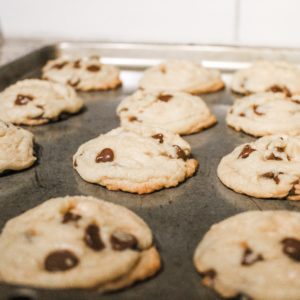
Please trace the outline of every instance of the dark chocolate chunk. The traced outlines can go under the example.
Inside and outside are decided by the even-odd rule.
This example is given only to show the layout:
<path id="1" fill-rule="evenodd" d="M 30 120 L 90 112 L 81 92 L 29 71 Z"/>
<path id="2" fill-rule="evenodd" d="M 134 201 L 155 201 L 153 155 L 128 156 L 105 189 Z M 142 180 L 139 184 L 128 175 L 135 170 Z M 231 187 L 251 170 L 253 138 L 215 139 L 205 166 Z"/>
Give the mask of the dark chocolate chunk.
<path id="1" fill-rule="evenodd" d="M 154 135 L 153 134 L 152 138 L 160 140 L 159 141 L 159 143 L 163 143 L 164 141 L 163 137 L 164 138 L 163 134 L 159 133 Z"/>
<path id="2" fill-rule="evenodd" d="M 300 240 L 293 238 L 286 238 L 281 241 L 281 242 L 283 245 L 283 252 L 287 255 L 292 259 L 300 262 Z"/>
<path id="3" fill-rule="evenodd" d="M 280 175 L 284 173 L 282 172 L 277 173 L 279 174 L 275 174 L 272 172 L 268 172 L 261 175 L 261 176 L 268 179 L 273 179 L 277 185 L 279 184 L 280 180 L 278 175 Z"/>
<path id="4" fill-rule="evenodd" d="M 109 148 L 106 148 L 101 151 L 101 152 L 97 154 L 96 159 L 95 158 L 96 163 L 105 162 L 110 162 L 114 160 L 114 154 L 113 150 Z"/>
<path id="5" fill-rule="evenodd" d="M 18 94 L 15 100 L 15 104 L 18 105 L 25 105 L 34 99 L 34 97 L 29 95 Z"/>
<path id="6" fill-rule="evenodd" d="M 238 116 L 245 117 L 245 113 L 242 112 L 238 114 L 240 115 Z"/>
<path id="7" fill-rule="evenodd" d="M 248 247 L 244 249 L 243 259 L 242 257 L 241 265 L 245 266 L 249 266 L 259 261 L 263 261 L 264 259 L 262 255 L 260 254 L 254 254 L 254 252 Z"/>
<path id="8" fill-rule="evenodd" d="M 113 250 L 120 251 L 127 249 L 131 249 L 136 250 L 138 245 L 138 241 L 137 241 L 136 237 L 131 234 L 124 232 L 118 231 L 116 232 L 115 232 L 111 235 L 110 240 Z"/>
<path id="9" fill-rule="evenodd" d="M 68 250 L 56 250 L 58 251 L 51 252 L 46 258 L 44 263 L 44 267 L 47 271 L 51 272 L 66 271 L 71 269 L 77 266 L 79 262 L 79 260 L 74 253 Z"/>
<path id="10" fill-rule="evenodd" d="M 288 88 L 284 86 L 274 85 L 270 87 L 267 91 L 270 91 L 274 93 L 280 92 L 284 93 L 287 97 L 291 97 L 291 93 Z"/>
<path id="11" fill-rule="evenodd" d="M 185 161 L 189 158 L 188 157 L 182 149 L 182 148 L 177 145 L 173 145 L 174 148 L 175 146 L 177 157 L 177 158 L 181 159 Z"/>
<path id="12" fill-rule="evenodd" d="M 97 65 L 89 65 L 87 68 L 88 71 L 93 72 L 97 72 L 101 70 L 101 66 Z"/>
<path id="13" fill-rule="evenodd" d="M 173 96 L 168 94 L 160 94 L 158 97 L 158 99 L 164 102 L 168 102 Z"/>
<path id="14" fill-rule="evenodd" d="M 252 152 L 256 151 L 256 149 L 251 148 L 251 146 L 249 145 L 245 145 L 243 149 L 239 155 L 238 158 L 240 158 L 244 159 L 248 157 Z"/>
<path id="15" fill-rule="evenodd" d="M 98 226 L 94 224 L 91 224 L 86 228 L 85 233 L 84 240 L 87 246 L 95 251 L 99 251 L 105 248 L 105 246 L 100 236 L 100 230 Z"/>
<path id="16" fill-rule="evenodd" d="M 70 211 L 69 211 L 65 213 L 63 217 L 62 223 L 64 224 L 69 222 L 73 222 L 71 221 L 75 222 L 79 220 L 80 218 L 81 220 L 81 216 L 77 214 L 75 214 Z"/>
<path id="17" fill-rule="evenodd" d="M 60 62 L 62 63 L 57 63 L 52 66 L 53 69 L 61 69 L 69 62 Z"/>
<path id="18" fill-rule="evenodd" d="M 127 119 L 131 122 L 139 121 L 138 120 L 138 118 L 134 116 L 131 116 Z"/>
<path id="19" fill-rule="evenodd" d="M 267 157 L 267 160 L 282 160 L 282 158 L 280 157 L 275 156 L 275 155 L 276 154 L 272 153 Z"/>

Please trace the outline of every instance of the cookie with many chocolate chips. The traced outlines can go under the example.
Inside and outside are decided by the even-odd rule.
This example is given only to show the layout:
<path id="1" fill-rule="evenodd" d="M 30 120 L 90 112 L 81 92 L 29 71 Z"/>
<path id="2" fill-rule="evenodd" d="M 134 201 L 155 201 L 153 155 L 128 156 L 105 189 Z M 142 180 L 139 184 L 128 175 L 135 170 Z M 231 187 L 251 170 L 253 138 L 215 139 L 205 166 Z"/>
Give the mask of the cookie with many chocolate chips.
<path id="1" fill-rule="evenodd" d="M 73 165 L 79 174 L 85 181 L 101 185 L 106 187 L 110 190 L 120 190 L 140 194 L 149 193 L 164 188 L 176 186 L 187 178 L 192 176 L 196 171 L 198 164 L 196 160 L 190 157 L 191 151 L 190 145 L 178 135 L 160 128 L 142 126 L 129 125 L 124 128 L 120 127 L 87 142 L 80 146 L 73 158 Z"/>
<path id="2" fill-rule="evenodd" d="M 300 135 L 300 96 L 287 97 L 284 93 L 259 93 L 238 99 L 229 110 L 227 114 L 226 121 L 228 125 L 238 131 L 242 131 L 255 136 L 262 136 L 279 133 L 281 134 L 296 135 Z"/>
<path id="3" fill-rule="evenodd" d="M 289 200 L 300 200 L 300 137 L 293 137 L 285 135 L 271 135 L 259 139 L 251 143 L 241 145 L 235 148 L 234 151 L 222 158 L 217 170 L 218 176 L 223 184 L 237 192 L 258 198 L 285 198 Z"/>
<path id="4" fill-rule="evenodd" d="M 263 300 L 298 300 L 300 292 L 300 213 L 285 211 L 251 211 L 236 215 L 213 225 L 196 248 L 194 255 L 194 265 L 203 278 L 202 283 L 216 291 L 225 298 Z"/>
<path id="5" fill-rule="evenodd" d="M 34 138 L 32 133 L 28 131 L 21 128 L 15 126 L 9 123 L 4 122 L 0 120 L 0 174 L 8 170 L 20 170 L 28 168 L 33 165 L 36 160 L 33 149 L 33 142 Z"/>
<path id="6" fill-rule="evenodd" d="M 162 91 L 166 90 L 181 91 L 193 94 L 214 92 L 224 88 L 224 83 L 218 70 L 212 70 L 205 68 L 201 65 L 185 60 L 169 60 L 146 70 L 139 84 L 142 89 L 149 90 L 157 90 Z"/>
<path id="7" fill-rule="evenodd" d="M 286 94 L 286 96 L 290 96 L 296 94 L 300 94 L 300 69 L 296 66 L 293 65 L 286 62 L 278 61 L 257 61 L 253 65 L 246 69 L 240 70 L 235 73 L 232 80 L 232 85 L 231 87 L 234 92 L 245 95 L 254 93 L 263 92 L 268 92 L 268 91 L 276 93 L 279 92 Z"/>
<path id="8" fill-rule="evenodd" d="M 44 80 L 32 79 L 27 79 L 10 86 L 0 93 L 0 119 L 4 121 L 16 124 L 33 125 L 41 125 L 58 119 L 63 114 L 74 114 L 81 110 L 83 106 L 83 100 L 78 96 L 73 88 L 59 83 L 52 83 Z"/>
<path id="9" fill-rule="evenodd" d="M 43 69 L 43 78 L 52 81 L 67 84 L 78 90 L 85 91 L 93 91 L 114 89 L 121 85 L 120 72 L 117 67 L 110 65 L 102 64 L 99 57 L 95 56 L 89 56 L 91 57 L 69 58 L 61 57 L 47 62 Z"/>
<path id="10" fill-rule="evenodd" d="M 8 221 L 5 226 L 0 237 L 0 278 L 2 282 L 48 288 L 71 288 L 94 289 L 105 291 L 119 289 L 129 286 L 136 282 L 152 276 L 160 269 L 160 257 L 153 243 L 151 231 L 144 221 L 132 212 L 124 207 L 91 197 L 75 196 L 51 199 L 36 207 Z"/>
<path id="11" fill-rule="evenodd" d="M 182 135 L 191 134 L 202 130 L 211 126 L 216 123 L 216 118 L 210 111 L 205 102 L 199 97 L 187 93 L 181 92 L 163 91 L 165 92 L 151 91 L 143 91 L 139 90 L 132 95 L 125 98 L 119 105 L 117 109 L 117 113 L 121 120 L 121 124 L 125 125 L 129 123 L 135 123 L 138 127 L 141 123 L 145 125 L 163 128 Z M 137 119 L 132 120 L 133 116 Z"/>

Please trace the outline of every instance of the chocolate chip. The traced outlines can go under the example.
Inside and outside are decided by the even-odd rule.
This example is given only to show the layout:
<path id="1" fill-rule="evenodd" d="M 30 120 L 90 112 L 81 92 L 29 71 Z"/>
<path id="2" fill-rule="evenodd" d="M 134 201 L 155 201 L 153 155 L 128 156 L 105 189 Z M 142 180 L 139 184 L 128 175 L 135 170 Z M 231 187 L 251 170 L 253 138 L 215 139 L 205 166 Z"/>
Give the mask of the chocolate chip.
<path id="1" fill-rule="evenodd" d="M 258 105 L 253 105 L 252 108 L 255 114 L 260 116 L 263 115 L 265 114 L 263 113 L 262 113 L 258 111 L 257 112 Z"/>
<path id="2" fill-rule="evenodd" d="M 292 103 L 293 102 L 297 104 L 300 104 L 300 100 L 298 100 L 292 99 Z"/>
<path id="3" fill-rule="evenodd" d="M 292 259 L 296 261 L 300 261 L 300 240 L 293 238 L 286 238 L 281 241 L 281 242 L 283 245 L 283 252 L 287 255 Z"/>
<path id="4" fill-rule="evenodd" d="M 138 118 L 134 116 L 131 116 L 127 119 L 131 122 L 139 121 L 138 120 Z"/>
<path id="5" fill-rule="evenodd" d="M 34 99 L 34 97 L 33 96 L 27 95 L 18 94 L 15 100 L 15 104 L 18 105 L 25 105 Z"/>
<path id="6" fill-rule="evenodd" d="M 284 93 L 287 97 L 291 97 L 291 93 L 288 88 L 284 86 L 274 85 L 270 87 L 270 89 L 269 87 L 267 91 L 270 91 L 274 93 L 280 92 Z"/>
<path id="7" fill-rule="evenodd" d="M 248 247 L 244 249 L 243 259 L 242 257 L 241 265 L 246 266 L 252 265 L 253 264 L 259 261 L 263 261 L 264 259 L 262 255 L 260 254 L 254 254 L 254 252 Z"/>
<path id="8" fill-rule="evenodd" d="M 202 281 L 203 284 L 207 286 L 212 286 L 217 275 L 217 272 L 213 269 L 208 269 L 207 271 L 201 272 L 200 271 L 200 275 L 204 277 Z"/>
<path id="9" fill-rule="evenodd" d="M 80 83 L 80 79 L 78 78 L 74 78 L 69 80 L 68 81 L 67 83 L 73 87 L 79 86 L 77 85 Z"/>
<path id="10" fill-rule="evenodd" d="M 73 65 L 74 68 L 80 68 L 80 62 L 81 64 L 80 60 L 76 60 Z"/>
<path id="11" fill-rule="evenodd" d="M 99 251 L 105 248 L 105 246 L 100 236 L 100 230 L 98 226 L 94 224 L 91 224 L 86 228 L 85 233 L 84 240 L 87 246 L 94 250 L 95 251 Z"/>
<path id="12" fill-rule="evenodd" d="M 182 149 L 182 148 L 177 145 L 173 145 L 173 146 L 176 150 L 177 158 L 181 159 L 185 161 L 189 158 L 188 157 Z"/>
<path id="13" fill-rule="evenodd" d="M 242 112 L 238 114 L 240 115 L 238 116 L 245 117 L 245 113 Z"/>
<path id="14" fill-rule="evenodd" d="M 257 150 L 250 147 L 252 146 L 248 145 L 245 145 L 243 149 L 239 155 L 238 158 L 242 158 L 243 159 L 248 158 L 248 156 L 253 152 Z"/>
<path id="15" fill-rule="evenodd" d="M 101 67 L 98 65 L 89 65 L 86 69 L 91 72 L 97 72 L 101 70 Z"/>
<path id="16" fill-rule="evenodd" d="M 275 156 L 275 155 L 276 154 L 272 153 L 267 157 L 267 160 L 282 160 L 282 158 L 280 157 Z"/>
<path id="17" fill-rule="evenodd" d="M 77 266 L 79 262 L 79 260 L 74 253 L 68 250 L 56 250 L 58 251 L 51 252 L 46 258 L 44 263 L 44 267 L 47 271 L 51 272 L 66 271 L 73 268 Z"/>
<path id="18" fill-rule="evenodd" d="M 61 69 L 69 62 L 60 62 L 62 63 L 57 63 L 52 66 L 53 69 Z"/>
<path id="19" fill-rule="evenodd" d="M 163 137 L 164 138 L 163 134 L 159 133 L 158 134 L 152 135 L 152 138 L 160 140 L 159 141 L 159 143 L 163 143 L 164 141 Z"/>
<path id="20" fill-rule="evenodd" d="M 137 241 L 136 237 L 131 234 L 124 232 L 119 231 L 113 233 L 110 238 L 110 241 L 112 245 L 113 250 L 120 251 L 127 249 L 131 249 L 136 250 L 138 245 L 138 241 Z"/>
<path id="21" fill-rule="evenodd" d="M 299 184 L 299 181 L 297 180 L 292 183 L 293 185 L 288 194 L 288 196 L 294 196 L 298 195 L 296 191 L 295 185 Z"/>
<path id="22" fill-rule="evenodd" d="M 79 166 L 78 165 L 76 160 L 74 160 L 74 165 L 73 163 L 74 167 L 75 167 Z"/>
<path id="23" fill-rule="evenodd" d="M 114 154 L 113 150 L 109 148 L 106 148 L 101 151 L 101 152 L 97 154 L 96 159 L 95 158 L 96 163 L 105 162 L 110 162 L 114 160 Z"/>
<path id="24" fill-rule="evenodd" d="M 80 218 L 81 220 L 81 216 L 77 214 L 72 213 L 72 212 L 69 211 L 65 213 L 63 217 L 62 223 L 65 224 L 69 222 L 73 222 L 71 221 L 75 222 L 79 220 Z"/>
<path id="25" fill-rule="evenodd" d="M 277 151 L 280 152 L 284 152 L 286 147 L 276 147 Z"/>
<path id="26" fill-rule="evenodd" d="M 273 179 L 277 185 L 279 184 L 280 180 L 278 175 L 280 175 L 284 173 L 282 172 L 277 173 L 279 174 L 275 174 L 272 172 L 268 172 L 261 175 L 261 176 L 268 179 Z"/>
<path id="27" fill-rule="evenodd" d="M 158 99 L 164 102 L 168 102 L 173 96 L 168 94 L 160 94 L 158 97 Z"/>

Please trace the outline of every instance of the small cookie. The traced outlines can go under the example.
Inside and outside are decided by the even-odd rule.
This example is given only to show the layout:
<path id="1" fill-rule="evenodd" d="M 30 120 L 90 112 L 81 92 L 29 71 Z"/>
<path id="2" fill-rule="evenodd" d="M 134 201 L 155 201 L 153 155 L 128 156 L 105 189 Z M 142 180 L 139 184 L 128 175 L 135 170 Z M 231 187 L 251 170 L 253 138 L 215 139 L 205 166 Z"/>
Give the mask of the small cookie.
<path id="1" fill-rule="evenodd" d="M 259 139 L 254 142 L 241 145 L 235 148 L 233 152 L 222 158 L 217 170 L 218 176 L 223 184 L 237 192 L 260 198 L 286 198 L 289 200 L 300 200 L 300 137 L 292 137 L 285 135 L 271 135 Z"/>
<path id="2" fill-rule="evenodd" d="M 225 298 L 230 298 L 240 296 L 239 299 L 267 300 L 298 300 L 300 292 L 300 213 L 287 211 L 249 211 L 234 216 L 212 226 L 206 234 L 196 249 L 194 256 L 194 263 L 199 273 L 204 277 L 202 281 L 203 284 L 214 289 Z"/>
<path id="3" fill-rule="evenodd" d="M 201 93 L 206 93 L 218 91 L 224 87 L 224 83 L 222 80 L 220 72 L 216 70 L 210 70 L 203 67 L 199 64 L 196 64 L 190 61 L 180 60 L 170 60 L 158 65 L 150 68 L 145 71 L 140 83 L 140 88 L 147 90 L 159 90 L 161 91 L 166 90 L 181 91 L 194 94 Z"/>
<path id="4" fill-rule="evenodd" d="M 160 257 L 153 243 L 152 234 L 145 222 L 132 212 L 124 207 L 91 197 L 72 196 L 68 197 L 51 199 L 36 207 L 8 221 L 5 226 L 0 237 L 0 265 L 1 281 L 9 283 L 26 285 L 47 288 L 80 288 L 97 289 L 103 291 L 119 289 L 123 288 L 154 275 L 160 268 Z"/>
<path id="5" fill-rule="evenodd" d="M 41 125 L 58 119 L 62 113 L 74 114 L 81 110 L 83 103 L 82 99 L 78 97 L 74 89 L 68 86 L 57 83 L 52 83 L 44 80 L 32 79 L 27 79 L 10 86 L 3 91 L 0 95 L 0 118 L 4 121 L 16 124 L 33 125 Z"/>
<path id="6" fill-rule="evenodd" d="M 93 91 L 114 89 L 121 85 L 120 72 L 118 68 L 114 66 L 102 64 L 98 56 L 91 56 L 77 59 L 65 58 L 59 58 L 47 62 L 43 69 L 43 78 L 45 79 L 70 85 L 76 89 L 82 91 Z"/>
<path id="7" fill-rule="evenodd" d="M 28 168 L 33 165 L 36 160 L 36 158 L 33 153 L 33 142 L 34 138 L 32 133 L 28 131 L 8 123 L 4 122 L 0 120 L 0 174 L 8 170 L 22 170 Z"/>
<path id="8" fill-rule="evenodd" d="M 300 94 L 300 69 L 293 65 L 285 62 L 277 61 L 273 62 L 267 61 L 258 61 L 249 68 L 238 71 L 234 74 L 232 81 L 232 90 L 237 93 L 242 94 L 249 94 L 261 92 L 282 92 L 289 96 L 296 94 Z"/>
<path id="9" fill-rule="evenodd" d="M 149 193 L 164 188 L 176 186 L 187 178 L 192 176 L 197 169 L 198 163 L 195 159 L 190 158 L 191 150 L 190 145 L 176 134 L 162 129 L 143 126 L 129 126 L 126 128 L 118 128 L 89 141 L 80 146 L 73 158 L 73 164 L 78 173 L 85 181 L 105 186 L 110 190 L 120 190 L 140 194 Z"/>
<path id="10" fill-rule="evenodd" d="M 235 129 L 235 130 L 240 131 L 256 136 L 263 136 L 273 134 L 277 134 L 300 135 L 300 96 L 287 97 L 281 93 L 258 93 L 237 100 L 229 111 L 226 120 L 227 124 Z"/>
<path id="11" fill-rule="evenodd" d="M 143 91 L 139 90 L 132 95 L 124 99 L 117 108 L 117 113 L 121 120 L 122 126 L 126 125 L 130 122 L 134 122 L 138 125 L 141 123 L 150 126 L 163 128 L 179 134 L 191 134 L 202 130 L 211 126 L 216 123 L 216 118 L 211 113 L 204 101 L 199 97 L 187 93 L 167 91 L 163 92 L 153 91 Z"/>

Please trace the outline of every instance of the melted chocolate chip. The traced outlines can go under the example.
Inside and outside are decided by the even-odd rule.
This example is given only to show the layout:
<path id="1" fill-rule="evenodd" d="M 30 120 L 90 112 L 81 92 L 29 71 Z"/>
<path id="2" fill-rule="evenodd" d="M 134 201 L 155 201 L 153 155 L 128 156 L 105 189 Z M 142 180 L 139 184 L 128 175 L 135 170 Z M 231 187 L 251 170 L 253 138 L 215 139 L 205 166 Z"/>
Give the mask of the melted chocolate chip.
<path id="1" fill-rule="evenodd" d="M 139 121 L 138 120 L 138 118 L 134 116 L 132 116 L 127 119 L 131 122 Z"/>
<path id="2" fill-rule="evenodd" d="M 86 69 L 91 72 L 97 72 L 101 70 L 101 67 L 98 65 L 89 65 Z"/>
<path id="3" fill-rule="evenodd" d="M 69 62 L 63 62 L 55 64 L 51 67 L 54 69 L 61 69 Z"/>
<path id="4" fill-rule="evenodd" d="M 18 105 L 25 105 L 34 99 L 34 97 L 33 96 L 27 95 L 18 94 L 15 100 L 15 104 Z"/>
<path id="5" fill-rule="evenodd" d="M 286 238 L 281 241 L 281 242 L 283 245 L 283 252 L 287 255 L 292 259 L 296 261 L 300 261 L 300 240 L 293 238 Z"/>
<path id="6" fill-rule="evenodd" d="M 76 60 L 73 65 L 73 68 L 80 68 L 80 62 L 81 64 L 80 60 Z"/>
<path id="7" fill-rule="evenodd" d="M 164 102 L 168 102 L 173 96 L 168 94 L 160 94 L 158 97 L 159 100 Z"/>
<path id="8" fill-rule="evenodd" d="M 72 213 L 72 212 L 69 211 L 65 213 L 63 217 L 62 223 L 65 224 L 69 222 L 73 222 L 71 221 L 75 222 L 79 220 L 80 218 L 81 220 L 81 216 L 77 214 Z"/>
<path id="9" fill-rule="evenodd" d="M 110 240 L 113 250 L 120 251 L 127 249 L 131 249 L 136 250 L 138 245 L 138 241 L 137 241 L 136 237 L 131 234 L 123 232 L 116 232 L 111 235 Z"/>
<path id="10" fill-rule="evenodd" d="M 177 157 L 177 158 L 181 159 L 185 161 L 189 158 L 188 157 L 182 149 L 182 148 L 177 145 L 173 145 L 174 148 L 175 146 Z"/>
<path id="11" fill-rule="evenodd" d="M 295 104 L 300 104 L 300 100 L 292 99 L 292 102 L 297 103 Z"/>
<path id="12" fill-rule="evenodd" d="M 158 134 L 152 135 L 152 138 L 160 140 L 159 141 L 159 143 L 163 143 L 164 141 L 163 137 L 164 138 L 163 134 L 159 133 Z"/>
<path id="13" fill-rule="evenodd" d="M 263 113 L 262 113 L 258 111 L 257 112 L 258 105 L 253 105 L 252 107 L 255 114 L 260 116 L 263 115 L 265 114 Z"/>
<path id="14" fill-rule="evenodd" d="M 114 160 L 114 154 L 113 150 L 109 148 L 106 148 L 101 151 L 101 152 L 97 154 L 96 159 L 95 158 L 96 163 L 105 162 L 110 162 Z"/>
<path id="15" fill-rule="evenodd" d="M 275 155 L 276 154 L 272 153 L 267 157 L 267 160 L 282 160 L 282 158 L 280 157 L 275 156 Z"/>
<path id="16" fill-rule="evenodd" d="M 243 259 L 242 257 L 241 265 L 246 266 L 252 265 L 253 264 L 259 261 L 263 261 L 264 259 L 262 255 L 260 254 L 254 254 L 252 250 L 253 249 L 247 248 L 244 249 Z"/>
<path id="17" fill-rule="evenodd" d="M 217 272 L 213 269 L 209 269 L 209 270 L 202 272 L 200 272 L 200 275 L 204 277 L 202 281 L 203 284 L 207 286 L 212 286 L 217 275 Z"/>
<path id="18" fill-rule="evenodd" d="M 84 240 L 87 246 L 95 251 L 99 251 L 105 248 L 105 246 L 100 236 L 100 230 L 98 226 L 93 224 L 91 224 L 86 228 L 85 233 Z"/>
<path id="19" fill-rule="evenodd" d="M 273 179 L 277 185 L 279 184 L 280 180 L 278 175 L 280 175 L 284 173 L 282 172 L 277 173 L 279 174 L 275 174 L 272 172 L 268 172 L 261 175 L 261 176 L 268 179 Z"/>
<path id="20" fill-rule="evenodd" d="M 51 252 L 46 258 L 44 263 L 44 267 L 47 271 L 51 272 L 66 271 L 73 268 L 77 266 L 79 262 L 79 260 L 74 253 L 68 250 L 56 250 L 58 251 Z"/>
<path id="21" fill-rule="evenodd" d="M 242 158 L 243 159 L 248 158 L 248 156 L 253 152 L 257 150 L 250 147 L 252 146 L 248 145 L 245 145 L 243 149 L 239 155 L 238 158 Z"/>
<path id="22" fill-rule="evenodd" d="M 291 93 L 288 88 L 284 86 L 274 85 L 270 87 L 267 91 L 270 91 L 274 93 L 280 92 L 284 93 L 287 97 L 291 97 Z"/>
<path id="23" fill-rule="evenodd" d="M 70 86 L 74 87 L 78 86 L 79 82 L 80 84 L 80 79 L 78 78 L 73 79 L 75 78 L 68 80 L 68 82 L 67 82 Z"/>
<path id="24" fill-rule="evenodd" d="M 245 113 L 242 112 L 238 114 L 240 115 L 238 116 L 245 117 Z"/>

